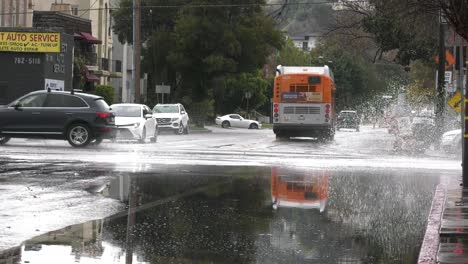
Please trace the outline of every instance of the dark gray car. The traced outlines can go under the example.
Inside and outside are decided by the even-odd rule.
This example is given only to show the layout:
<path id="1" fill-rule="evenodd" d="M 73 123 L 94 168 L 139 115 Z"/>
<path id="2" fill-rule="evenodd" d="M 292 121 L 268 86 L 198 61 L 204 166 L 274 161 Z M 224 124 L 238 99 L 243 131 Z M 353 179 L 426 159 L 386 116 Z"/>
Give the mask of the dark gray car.
<path id="1" fill-rule="evenodd" d="M 114 115 L 107 104 L 102 97 L 90 94 L 55 91 L 47 91 L 43 90 L 33 92 L 26 95 L 5 106 L 0 106 L 0 145 L 4 144 L 12 138 L 33 138 L 56 139 L 68 140 L 71 145 L 75 147 L 82 147 L 87 145 L 92 142 L 99 145 L 104 138 L 113 138 L 115 135 Z"/>

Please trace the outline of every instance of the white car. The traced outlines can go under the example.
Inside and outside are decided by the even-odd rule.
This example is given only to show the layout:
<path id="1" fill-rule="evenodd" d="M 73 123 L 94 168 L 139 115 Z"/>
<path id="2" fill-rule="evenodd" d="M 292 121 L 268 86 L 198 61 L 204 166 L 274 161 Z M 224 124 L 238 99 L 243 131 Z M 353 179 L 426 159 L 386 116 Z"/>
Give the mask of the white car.
<path id="1" fill-rule="evenodd" d="M 176 104 L 158 104 L 154 107 L 152 111 L 157 120 L 159 128 L 162 130 L 173 130 L 175 134 L 189 134 L 189 118 L 188 114 L 182 104 L 178 103 Z"/>
<path id="2" fill-rule="evenodd" d="M 140 143 L 144 143 L 148 138 L 152 142 L 156 142 L 158 133 L 158 124 L 156 119 L 153 115 L 151 110 L 148 106 L 141 104 L 122 103 L 120 104 L 114 104 L 110 106 L 115 116 L 115 124 L 117 128 L 117 132 L 116 139 L 137 139 Z"/>
<path id="3" fill-rule="evenodd" d="M 261 128 L 261 123 L 258 122 L 258 121 L 246 119 L 241 116 L 237 114 L 230 114 L 219 117 L 216 118 L 215 121 L 217 125 L 221 125 L 224 128 L 235 127 L 242 128 L 257 129 Z"/>
<path id="4" fill-rule="evenodd" d="M 455 129 L 457 130 L 453 130 L 446 132 L 442 135 L 441 144 L 442 149 L 446 152 L 454 152 L 459 151 L 461 154 L 462 139 L 461 135 L 462 133 L 461 129 Z"/>

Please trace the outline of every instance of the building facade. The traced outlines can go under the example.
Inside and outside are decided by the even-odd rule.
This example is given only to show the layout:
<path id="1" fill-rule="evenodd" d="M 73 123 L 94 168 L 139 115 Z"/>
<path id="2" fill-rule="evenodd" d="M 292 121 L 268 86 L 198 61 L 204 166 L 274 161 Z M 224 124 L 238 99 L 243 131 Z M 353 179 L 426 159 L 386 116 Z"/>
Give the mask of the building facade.
<path id="1" fill-rule="evenodd" d="M 112 61 L 113 45 L 113 40 L 111 10 L 109 0 L 0 0 L 0 10 L 7 10 L 7 14 L 0 17 L 0 26 L 10 26 L 33 27 L 32 17 L 33 11 L 53 11 L 75 16 L 79 18 L 91 20 L 91 29 L 89 33 L 102 42 L 100 45 L 96 45 L 94 52 L 96 55 L 96 65 L 90 65 L 89 70 L 99 77 L 99 84 L 109 84 L 112 78 L 122 78 L 121 70 L 122 66 L 121 61 Z"/>
<path id="2" fill-rule="evenodd" d="M 72 87 L 73 69 L 73 51 L 74 43 L 73 36 L 63 32 L 39 29 L 25 28 L 0 28 L 0 66 L 0 104 L 6 104 L 19 97 L 30 92 L 43 89 L 68 90 Z"/>
<path id="3" fill-rule="evenodd" d="M 31 25 L 32 21 L 32 13 L 31 15 L 32 7 L 32 0 L 0 0 L 0 27 L 27 27 Z"/>

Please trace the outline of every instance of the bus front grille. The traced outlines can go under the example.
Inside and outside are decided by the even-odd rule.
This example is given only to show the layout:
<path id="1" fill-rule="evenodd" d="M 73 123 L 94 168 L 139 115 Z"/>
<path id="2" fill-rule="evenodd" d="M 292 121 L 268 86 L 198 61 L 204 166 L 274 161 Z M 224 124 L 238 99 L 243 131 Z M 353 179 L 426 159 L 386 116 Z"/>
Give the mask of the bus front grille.
<path id="1" fill-rule="evenodd" d="M 320 114 L 320 107 L 299 106 L 286 106 L 288 107 L 284 107 L 284 109 L 283 113 L 286 114 L 303 114 L 301 115 L 308 114 Z"/>

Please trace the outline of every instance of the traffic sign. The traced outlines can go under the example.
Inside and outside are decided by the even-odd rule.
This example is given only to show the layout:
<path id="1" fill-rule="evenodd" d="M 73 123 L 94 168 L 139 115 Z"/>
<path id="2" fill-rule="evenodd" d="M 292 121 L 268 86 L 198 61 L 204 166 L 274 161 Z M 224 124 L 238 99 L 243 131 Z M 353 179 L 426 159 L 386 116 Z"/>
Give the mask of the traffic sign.
<path id="1" fill-rule="evenodd" d="M 461 105 L 462 100 L 462 96 L 460 92 L 458 90 L 454 95 L 448 102 L 448 103 L 452 108 L 455 112 L 460 113 L 461 111 L 462 103 Z M 465 99 L 465 103 L 467 101 L 466 97 Z"/>
<path id="2" fill-rule="evenodd" d="M 170 94 L 170 85 L 156 85 L 155 88 L 155 92 L 158 93 L 166 94 Z"/>

